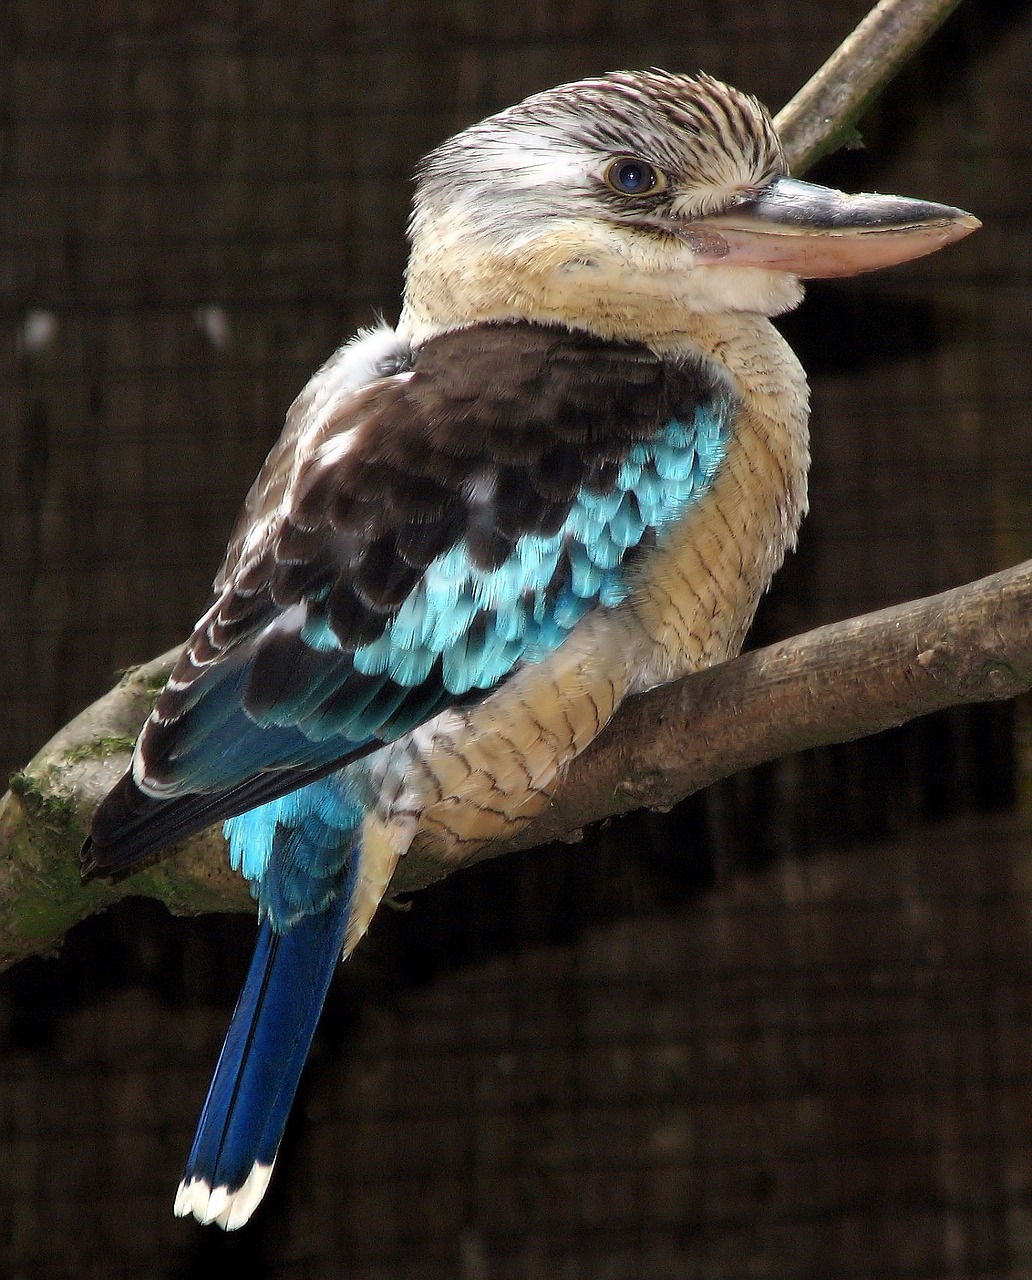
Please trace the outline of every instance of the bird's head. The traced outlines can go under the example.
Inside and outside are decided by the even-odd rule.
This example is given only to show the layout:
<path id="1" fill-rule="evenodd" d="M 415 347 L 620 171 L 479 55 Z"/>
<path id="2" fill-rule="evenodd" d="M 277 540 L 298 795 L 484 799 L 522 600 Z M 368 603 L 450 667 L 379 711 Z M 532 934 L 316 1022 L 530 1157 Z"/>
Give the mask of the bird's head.
<path id="1" fill-rule="evenodd" d="M 612 336 L 640 338 L 675 333 L 691 313 L 750 312 L 774 316 L 799 304 L 802 278 L 853 274 L 926 254 L 978 227 L 977 219 L 946 206 L 885 196 L 853 196 L 789 179 L 783 149 L 767 112 L 754 98 L 707 76 L 679 75 L 655 71 L 614 73 L 548 90 L 464 130 L 431 153 L 420 167 L 410 231 L 412 242 L 402 328 L 416 343 L 435 332 L 488 320 L 522 319 L 569 324 Z"/>

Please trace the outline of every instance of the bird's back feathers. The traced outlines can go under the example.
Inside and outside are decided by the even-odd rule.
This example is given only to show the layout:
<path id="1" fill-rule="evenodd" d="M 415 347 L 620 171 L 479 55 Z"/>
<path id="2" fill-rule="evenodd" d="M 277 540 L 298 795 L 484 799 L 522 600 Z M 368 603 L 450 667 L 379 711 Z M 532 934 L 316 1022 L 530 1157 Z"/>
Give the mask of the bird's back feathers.
<path id="1" fill-rule="evenodd" d="M 134 770 L 99 811 L 89 854 L 91 869 L 123 868 L 167 839 L 280 795 L 383 742 L 393 740 L 453 704 L 480 700 L 522 663 L 548 654 L 595 604 L 615 605 L 627 594 L 629 567 L 660 530 L 706 490 L 722 455 L 731 409 L 727 388 L 702 362 L 662 360 L 646 348 L 542 325 L 484 325 L 435 338 L 416 354 L 411 369 L 357 388 L 298 437 L 288 485 L 276 469 L 267 507 L 251 495 L 252 520 L 269 532 L 249 549 L 244 542 L 233 570 L 190 640 L 140 739 Z"/>

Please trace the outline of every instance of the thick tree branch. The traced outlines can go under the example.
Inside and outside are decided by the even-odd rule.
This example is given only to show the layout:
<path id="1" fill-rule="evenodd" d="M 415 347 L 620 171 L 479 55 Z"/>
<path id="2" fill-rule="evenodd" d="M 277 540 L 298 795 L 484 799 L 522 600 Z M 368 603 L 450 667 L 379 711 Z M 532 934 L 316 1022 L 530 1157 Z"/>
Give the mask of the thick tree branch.
<path id="1" fill-rule="evenodd" d="M 551 810 L 525 828 L 517 840 L 481 850 L 479 859 L 575 834 L 586 823 L 641 806 L 666 807 L 722 777 L 792 751 L 863 736 L 949 706 L 1010 698 L 1032 687 L 1032 565 L 1032 561 L 954 590 L 826 627 L 751 653 L 627 703 L 597 742 L 575 762 Z M 118 885 L 78 885 L 78 849 L 92 810 L 127 764 L 129 747 L 175 655 L 165 656 L 127 675 L 116 688 L 61 731 L 17 779 L 0 812 L 0 839 L 10 855 L 0 866 L 0 959 L 7 962 L 56 945 L 73 922 L 130 892 L 158 897 L 177 913 L 247 907 L 248 897 L 240 879 L 228 871 L 220 837 L 214 831 L 197 836 L 174 857 Z M 396 893 L 415 889 L 447 874 L 441 865 L 411 853 L 393 883 Z"/>
<path id="2" fill-rule="evenodd" d="M 946 706 L 1012 696 L 1032 686 L 1032 562 L 953 592 L 819 630 L 738 659 L 637 700 L 623 708 L 605 734 L 574 765 L 551 810 L 522 831 L 517 842 L 484 849 L 480 858 L 570 835 L 586 823 L 642 805 L 665 806 L 734 771 L 806 747 L 858 737 Z M 243 882 L 228 869 L 221 837 L 210 831 L 190 841 L 177 855 L 119 884 L 80 884 L 78 851 L 93 810 L 126 765 L 133 740 L 175 658 L 169 653 L 127 675 L 115 689 L 63 729 L 18 776 L 0 806 L 0 966 L 56 946 L 72 923 L 132 892 L 157 897 L 178 913 L 245 908 L 249 901 Z M 883 0 L 776 119 L 795 173 L 846 139 L 857 116 L 960 0 Z M 400 893 L 444 875 L 440 866 L 413 854 L 405 859 L 393 886 Z"/>

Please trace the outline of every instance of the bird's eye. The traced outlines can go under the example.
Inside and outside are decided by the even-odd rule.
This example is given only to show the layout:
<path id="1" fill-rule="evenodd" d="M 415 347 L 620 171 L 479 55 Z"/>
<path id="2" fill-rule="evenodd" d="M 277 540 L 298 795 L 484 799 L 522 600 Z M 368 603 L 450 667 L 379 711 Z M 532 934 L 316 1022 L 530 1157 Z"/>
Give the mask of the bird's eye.
<path id="1" fill-rule="evenodd" d="M 646 161 L 633 157 L 619 157 L 609 164 L 604 175 L 605 182 L 613 190 L 621 194 L 636 196 L 651 193 L 661 189 L 665 186 L 665 177 L 656 168 Z"/>

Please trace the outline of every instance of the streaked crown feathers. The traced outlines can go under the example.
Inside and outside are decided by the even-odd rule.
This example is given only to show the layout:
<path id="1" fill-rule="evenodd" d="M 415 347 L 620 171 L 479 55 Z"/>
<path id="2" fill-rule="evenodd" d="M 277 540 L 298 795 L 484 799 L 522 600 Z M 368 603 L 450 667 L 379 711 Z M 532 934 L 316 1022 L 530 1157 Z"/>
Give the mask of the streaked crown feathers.
<path id="1" fill-rule="evenodd" d="M 655 70 L 640 72 L 617 72 L 549 89 L 463 130 L 430 153 L 418 168 L 412 230 L 417 235 L 423 220 L 455 207 L 497 227 L 500 214 L 561 213 L 564 197 L 571 199 L 571 211 L 582 213 L 585 195 L 596 198 L 614 220 L 632 218 L 643 206 L 630 209 L 607 188 L 603 176 L 606 161 L 619 154 L 642 158 L 670 177 L 670 184 L 650 198 L 654 208 L 677 200 L 681 217 L 714 212 L 746 189 L 759 188 L 788 171 L 784 153 L 767 111 L 755 98 L 704 74 L 692 76 Z"/>

